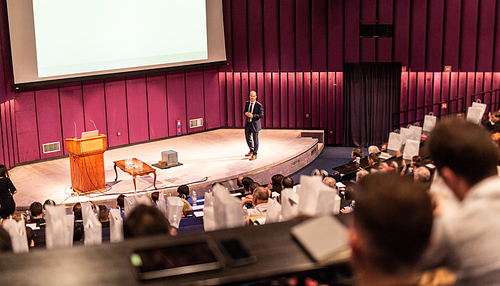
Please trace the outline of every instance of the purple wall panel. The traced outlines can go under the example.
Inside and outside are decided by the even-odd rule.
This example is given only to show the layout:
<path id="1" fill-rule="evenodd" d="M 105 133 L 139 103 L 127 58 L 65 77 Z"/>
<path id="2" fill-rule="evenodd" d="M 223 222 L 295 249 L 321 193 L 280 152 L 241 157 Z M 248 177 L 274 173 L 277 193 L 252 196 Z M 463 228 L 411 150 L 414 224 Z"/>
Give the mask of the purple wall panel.
<path id="1" fill-rule="evenodd" d="M 326 123 L 328 119 L 327 113 L 328 113 L 327 105 L 328 87 L 328 73 L 322 71 L 319 75 L 319 83 L 320 81 L 319 90 L 319 127 L 326 129 L 327 127 Z"/>
<path id="2" fill-rule="evenodd" d="M 19 163 L 40 159 L 39 140 L 37 133 L 37 129 L 36 114 L 34 92 L 32 91 L 28 91 L 26 92 L 21 92 L 16 94 L 15 104 L 16 130 L 18 138 L 18 143 Z M 9 139 L 4 133 L 6 130 L 4 122 L 2 122 L 2 138 Z M 2 104 L 2 121 L 4 121 L 3 115 L 6 114 L 5 110 L 8 104 Z M 4 152 L 4 156 L 8 158 L 9 152 Z M 4 141 L 4 146 L 8 147 L 8 143 Z M 13 149 L 7 149 L 11 152 Z"/>
<path id="3" fill-rule="evenodd" d="M 166 80 L 165 75 L 163 72 L 162 74 L 148 75 L 146 80 L 147 86 L 148 115 L 149 125 L 149 136 L 151 140 L 168 137 L 168 116 L 167 109 L 166 86 Z"/>
<path id="4" fill-rule="evenodd" d="M 104 81 L 95 81 L 93 82 L 87 82 L 82 84 L 83 106 L 84 118 L 83 125 L 85 130 L 94 130 L 93 124 L 88 120 L 93 120 L 97 128 L 101 134 L 105 134 L 107 137 L 107 144 L 109 148 L 109 137 L 111 134 L 108 133 L 108 128 L 106 112 L 106 103 L 104 91 Z M 126 116 L 123 120 L 126 122 Z M 123 134 L 126 136 L 127 132 Z M 112 135 L 116 136 L 116 133 Z M 112 102 L 109 104 L 113 104 Z"/>
<path id="5" fill-rule="evenodd" d="M 218 78 L 218 74 L 215 69 L 205 69 L 203 74 L 204 94 L 204 103 L 205 112 L 204 127 L 207 129 L 212 129 L 221 127 L 221 120 L 219 115 L 221 110 L 220 106 Z"/>
<path id="6" fill-rule="evenodd" d="M 249 101 L 249 92 L 250 94 L 249 85 L 249 78 L 248 73 L 242 73 L 241 76 L 241 95 L 240 100 L 241 98 L 240 109 L 241 114 L 239 117 L 242 121 L 241 126 L 244 127 L 245 118 L 244 117 L 243 109 L 245 104 L 248 99 Z"/>
<path id="7" fill-rule="evenodd" d="M 428 90 L 432 91 L 432 78 L 430 78 L 430 83 L 427 81 L 428 79 L 425 72 L 418 72 L 417 75 L 417 91 L 416 106 L 414 107 L 421 107 L 425 105 L 425 100 L 426 94 L 430 93 Z M 423 112 L 420 108 L 415 114 L 415 120 L 422 120 L 423 118 Z M 432 97 L 432 94 L 428 95 Z"/>
<path id="8" fill-rule="evenodd" d="M 376 62 L 376 39 L 374 38 L 362 38 L 361 41 L 361 46 L 360 50 L 361 56 L 361 62 Z"/>
<path id="9" fill-rule="evenodd" d="M 382 25 L 388 25 L 393 24 L 393 18 L 394 0 L 378 0 L 378 23 Z"/>
<path id="10" fill-rule="evenodd" d="M 219 81 L 219 104 L 220 112 L 219 116 L 222 128 L 223 127 L 227 127 L 227 121 L 228 119 L 227 114 L 227 110 L 226 103 L 227 105 L 226 86 L 226 73 L 222 72 L 219 72 L 219 77 L 218 75 Z"/>
<path id="11" fill-rule="evenodd" d="M 249 71 L 263 71 L 263 25 L 262 2 L 260 1 L 248 1 L 248 53 Z"/>
<path id="12" fill-rule="evenodd" d="M 311 73 L 305 72 L 307 73 L 303 73 L 303 102 L 304 108 L 303 127 L 312 127 L 311 114 L 312 110 L 311 101 Z"/>
<path id="13" fill-rule="evenodd" d="M 264 31 L 264 45 L 265 49 L 264 56 L 264 70 L 268 72 L 275 71 L 279 71 L 279 59 L 280 55 L 279 44 L 279 26 L 278 22 L 279 18 L 279 0 L 266 0 L 263 9 L 263 24 L 265 28 Z"/>
<path id="14" fill-rule="evenodd" d="M 288 76 L 288 127 L 296 127 L 296 109 L 295 82 L 296 84 L 295 77 L 295 73 L 289 73 Z"/>
<path id="15" fill-rule="evenodd" d="M 234 116 L 235 112 L 234 95 L 233 84 L 234 82 L 233 77 L 233 73 L 227 73 L 226 76 L 226 91 L 227 97 L 226 95 L 227 100 L 226 104 L 227 116 L 227 126 L 232 127 L 236 126 L 235 125 L 235 120 Z"/>
<path id="16" fill-rule="evenodd" d="M 450 99 L 454 99 L 458 98 L 458 89 L 459 73 L 457 72 L 452 72 L 450 76 L 450 95 L 449 97 Z M 449 112 L 452 113 L 457 111 L 458 109 L 459 103 L 457 102 L 451 102 L 449 107 Z"/>
<path id="17" fill-rule="evenodd" d="M 201 126 L 201 127 L 190 128 L 189 121 L 195 119 L 202 118 L 206 121 L 205 117 L 205 112 L 203 88 L 204 83 L 203 79 L 203 71 L 201 70 L 192 71 L 186 72 L 185 77 L 186 103 L 186 115 L 187 119 L 186 126 L 188 133 L 196 132 L 205 130 L 206 122 Z"/>
<path id="18" fill-rule="evenodd" d="M 246 0 L 231 0 L 232 10 L 232 23 L 233 63 L 233 70 L 237 72 L 242 72 L 248 70 L 248 59 L 247 24 L 247 13 Z"/>
<path id="19" fill-rule="evenodd" d="M 437 72 L 433 74 L 434 78 L 433 77 L 434 85 L 433 96 L 431 104 L 432 103 L 441 102 L 441 82 L 442 84 L 441 77 L 441 73 L 439 72 Z M 432 111 L 433 111 L 434 114 L 438 115 L 441 107 L 439 106 L 435 106 Z M 428 114 L 428 111 L 426 111 L 426 114 Z"/>
<path id="20" fill-rule="evenodd" d="M 148 104 L 146 92 L 146 80 L 145 76 L 130 78 L 126 79 L 126 93 L 127 103 L 128 125 L 129 143 L 135 143 L 149 140 L 149 135 Z"/>
<path id="21" fill-rule="evenodd" d="M 177 133 L 177 121 L 180 120 L 181 124 L 181 134 L 187 133 L 188 127 L 188 123 L 186 117 L 186 108 L 185 81 L 185 74 L 181 72 L 166 73 L 167 100 L 168 128 L 169 136 L 175 136 Z"/>
<path id="22" fill-rule="evenodd" d="M 442 72 L 441 88 L 439 101 L 446 101 L 449 99 L 450 85 L 450 80 L 451 74 L 448 72 Z M 441 107 L 441 113 L 442 115 L 447 114 L 449 113 L 450 107 L 451 106 L 447 106 L 447 108 L 443 109 Z"/>
<path id="23" fill-rule="evenodd" d="M 42 150 L 42 145 L 48 143 L 57 142 L 61 142 L 61 146 L 63 146 L 62 142 L 59 95 L 57 88 L 49 88 L 51 89 L 35 90 L 35 97 L 37 118 L 38 118 L 37 122 L 38 136 L 40 144 L 39 148 Z M 44 159 L 53 157 L 63 155 L 63 151 L 44 154 L 40 151 L 40 158 Z"/>
<path id="24" fill-rule="evenodd" d="M 295 29 L 294 8 L 294 0 L 281 0 L 279 3 L 279 25 L 280 31 L 279 35 L 280 43 L 280 52 L 279 56 L 280 60 L 280 70 L 283 72 L 291 72 L 295 71 L 295 34 L 294 27 Z"/>
<path id="25" fill-rule="evenodd" d="M 338 74 L 337 72 L 336 87 L 336 108 L 335 112 L 336 116 L 335 126 L 336 140 L 335 144 L 340 144 L 344 141 L 342 129 L 343 131 L 343 73 L 339 72 Z"/>
<path id="26" fill-rule="evenodd" d="M 328 1 L 328 29 L 327 33 L 328 37 L 328 54 L 327 58 L 328 62 L 328 70 L 335 72 L 341 72 L 343 69 L 343 15 L 343 1 Z"/>
<path id="27" fill-rule="evenodd" d="M 249 85 L 248 83 L 249 89 L 249 91 L 256 91 L 258 96 L 260 95 L 258 91 L 257 90 L 257 73 L 252 72 L 248 74 L 248 79 Z"/>
<path id="28" fill-rule="evenodd" d="M 272 106 L 273 110 L 272 123 L 272 127 L 280 127 L 280 91 L 279 93 L 280 87 L 280 74 L 278 73 L 272 73 Z"/>
<path id="29" fill-rule="evenodd" d="M 361 24 L 366 25 L 375 25 L 377 21 L 377 1 L 375 0 L 361 0 Z"/>
<path id="30" fill-rule="evenodd" d="M 219 66 L 218 70 L 227 72 L 232 71 L 233 66 L 232 65 L 232 31 L 231 26 L 232 28 L 231 13 L 231 2 L 230 0 L 226 0 L 224 1 L 223 2 L 223 14 L 225 39 L 226 55 L 228 65 L 224 66 Z"/>
<path id="31" fill-rule="evenodd" d="M 258 97 L 258 101 L 262 104 L 264 104 L 266 101 L 265 84 L 264 73 L 257 73 L 257 85 L 255 90 L 257 91 Z M 263 123 L 263 127 L 266 126 L 265 123 L 265 119 L 267 118 L 268 114 L 266 114 L 266 107 L 264 107 L 264 118 L 261 123 Z"/>
<path id="32" fill-rule="evenodd" d="M 84 131 L 83 128 L 84 117 L 83 110 L 83 102 L 82 87 L 80 83 L 75 83 L 77 84 L 72 84 L 61 86 L 59 90 L 61 114 L 62 130 L 62 141 L 61 148 L 64 154 L 68 154 L 66 146 L 66 138 L 79 138 L 82 131 Z"/>
<path id="33" fill-rule="evenodd" d="M 320 111 L 320 104 L 319 106 L 320 100 L 320 94 L 319 96 L 320 90 L 320 82 L 319 73 L 317 72 L 312 72 L 311 75 L 312 76 L 311 81 L 311 123 L 312 127 L 316 128 L 319 127 Z"/>
<path id="34" fill-rule="evenodd" d="M 429 34 L 427 38 L 427 64 L 426 64 L 428 72 L 438 72 L 443 70 L 442 63 L 442 58 L 443 32 L 445 7 L 444 6 L 445 1 L 439 0 L 429 0 L 428 5 L 428 28 Z"/>
<path id="35" fill-rule="evenodd" d="M 243 99 L 241 83 L 241 73 L 234 73 L 233 78 L 233 86 L 234 108 L 234 126 L 237 127 L 242 127 L 243 125 L 243 116 L 244 103 L 249 99 L 245 98 Z"/>
<path id="36" fill-rule="evenodd" d="M 479 23 L 477 39 L 477 60 L 476 71 L 483 72 L 492 71 L 493 65 L 493 56 L 495 33 L 495 23 L 496 3 L 499 1 L 493 0 L 484 0 L 480 2 Z"/>
<path id="37" fill-rule="evenodd" d="M 408 104 L 409 80 L 409 72 L 402 72 L 401 75 L 401 81 L 400 102 L 400 111 L 409 109 L 408 108 Z M 403 114 L 400 114 L 400 119 L 399 117 L 400 122 L 404 122 L 407 115 Z"/>
<path id="38" fill-rule="evenodd" d="M 483 91 L 483 83 L 484 73 L 480 72 L 476 72 L 475 75 L 475 86 L 474 93 L 479 93 Z"/>
<path id="39" fill-rule="evenodd" d="M 345 14 L 344 27 L 344 62 L 359 62 L 359 26 L 360 16 L 359 14 L 360 0 L 349 0 L 344 3 Z"/>
<path id="40" fill-rule="evenodd" d="M 409 73 L 408 94 L 407 109 L 412 109 L 416 107 L 417 95 L 417 88 L 418 90 L 417 81 L 417 74 L 416 72 L 413 72 Z M 407 120 L 410 121 L 414 121 L 415 119 L 415 113 L 414 111 L 410 111 L 407 115 Z"/>
<path id="41" fill-rule="evenodd" d="M 445 15 L 443 43 L 443 51 L 447 51 L 443 55 L 443 66 L 451 66 L 453 72 L 458 72 L 459 68 L 460 35 L 461 7 L 461 0 L 454 1 L 445 1 Z"/>
<path id="42" fill-rule="evenodd" d="M 470 72 L 468 73 L 467 74 L 467 79 L 466 98 L 466 108 L 472 105 L 472 100 L 471 95 L 475 94 L 475 73 L 471 72 Z"/>
<path id="43" fill-rule="evenodd" d="M 458 94 L 457 98 L 463 98 L 457 102 L 457 111 L 462 110 L 466 110 L 467 106 L 463 99 L 466 97 L 467 83 L 467 73 L 463 72 L 459 72 L 458 83 Z"/>
<path id="44" fill-rule="evenodd" d="M 265 80 L 264 84 L 265 92 L 264 106 L 265 114 L 264 119 L 265 117 L 265 127 L 272 127 L 273 125 L 273 90 L 272 77 L 272 73 L 265 73 Z"/>
<path id="45" fill-rule="evenodd" d="M 307 0 L 296 0 L 295 4 L 296 26 L 295 24 L 296 34 L 296 67 L 295 71 L 311 71 L 311 3 Z"/>
<path id="46" fill-rule="evenodd" d="M 400 0 L 393 2 L 395 3 L 394 34 L 394 54 L 393 56 L 394 62 L 401 62 L 403 66 L 409 66 L 409 57 L 410 31 L 410 10 L 411 4 L 410 0 Z"/>
<path id="47" fill-rule="evenodd" d="M 492 85 L 492 89 L 499 89 L 500 87 L 500 73 L 496 72 L 497 73 L 493 73 Z M 495 92 L 495 100 L 493 101 L 497 102 L 500 100 L 500 96 L 498 92 Z M 500 107 L 497 103 L 495 106 L 495 109 L 500 109 Z"/>
<path id="48" fill-rule="evenodd" d="M 500 37 L 496 36 L 495 38 L 494 47 L 493 67 L 493 71 L 496 72 L 500 72 Z M 496 32 L 500 31 L 500 21 L 497 20 L 496 23 L 495 30 Z M 500 5 L 497 5 L 496 10 L 496 15 L 500 15 Z"/>
<path id="49" fill-rule="evenodd" d="M 335 92 L 336 74 L 333 72 L 329 72 L 328 75 L 327 99 L 326 109 L 327 111 L 326 117 L 327 115 L 325 135 L 327 139 L 327 144 L 334 144 L 336 140 L 335 139 L 335 129 L 336 101 Z"/>
<path id="50" fill-rule="evenodd" d="M 378 38 L 377 40 L 376 38 L 377 50 L 377 62 L 392 62 L 392 55 L 393 51 L 392 49 L 393 43 L 393 39 L 391 38 Z"/>
<path id="51" fill-rule="evenodd" d="M 303 77 L 303 73 L 298 72 L 296 75 L 295 95 L 296 97 L 296 127 L 300 128 L 304 127 L 304 102 Z"/>
<path id="52" fill-rule="evenodd" d="M 108 131 L 107 138 L 109 147 L 124 145 L 129 143 L 128 118 L 126 96 L 125 80 L 111 80 L 109 81 L 105 81 L 106 114 Z M 117 135 L 119 131 L 122 135 Z"/>
<path id="53" fill-rule="evenodd" d="M 324 35 L 327 35 L 328 20 L 327 15 L 328 11 L 328 7 L 327 5 L 328 1 L 324 0 L 316 0 L 311 3 L 312 18 L 311 29 L 312 33 L 311 36 L 314 47 L 312 50 L 312 71 L 318 71 L 323 72 L 327 71 L 327 61 L 324 59 L 327 59 L 327 42 L 328 38 Z"/>
<path id="54" fill-rule="evenodd" d="M 477 0 L 462 0 L 462 14 L 460 44 L 460 70 L 464 72 L 472 72 L 475 70 L 476 58 L 476 54 L 478 19 L 478 11 L 479 5 Z"/>
<path id="55" fill-rule="evenodd" d="M 288 120 L 288 101 L 289 103 L 288 96 L 288 78 L 287 73 L 280 73 L 280 123 L 281 121 L 280 127 L 289 127 Z"/>
<path id="56" fill-rule="evenodd" d="M 410 46 L 410 57 L 411 71 L 417 71 L 415 72 L 425 71 L 425 63 L 426 41 L 426 33 L 427 1 L 412 1 L 411 17 Z"/>
<path id="57" fill-rule="evenodd" d="M 484 74 L 482 90 L 486 91 L 488 90 L 492 90 L 492 73 L 490 72 L 485 72 Z M 494 93 L 490 93 L 488 94 L 487 94 L 483 97 L 485 98 L 484 103 L 490 103 L 495 102 L 492 97 Z"/>

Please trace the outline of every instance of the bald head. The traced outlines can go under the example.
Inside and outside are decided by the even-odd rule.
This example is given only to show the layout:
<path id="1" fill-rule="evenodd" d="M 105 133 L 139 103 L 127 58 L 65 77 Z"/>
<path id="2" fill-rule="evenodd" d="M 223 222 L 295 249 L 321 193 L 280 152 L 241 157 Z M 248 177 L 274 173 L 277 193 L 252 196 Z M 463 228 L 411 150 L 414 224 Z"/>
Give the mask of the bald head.
<path id="1" fill-rule="evenodd" d="M 256 188 L 253 196 L 255 205 L 262 203 L 267 203 L 269 196 L 269 192 L 266 188 L 262 187 L 257 187 L 259 188 Z"/>

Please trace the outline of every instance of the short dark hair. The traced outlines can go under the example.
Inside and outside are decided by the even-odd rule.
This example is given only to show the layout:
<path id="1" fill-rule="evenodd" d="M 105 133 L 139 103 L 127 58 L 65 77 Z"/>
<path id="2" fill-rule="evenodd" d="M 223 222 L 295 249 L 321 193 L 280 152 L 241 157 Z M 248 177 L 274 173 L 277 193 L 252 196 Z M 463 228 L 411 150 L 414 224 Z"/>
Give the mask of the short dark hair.
<path id="1" fill-rule="evenodd" d="M 108 208 L 104 205 L 99 205 L 98 207 L 99 209 L 98 214 L 98 218 L 100 222 L 104 222 L 109 221 L 109 212 Z"/>
<path id="2" fill-rule="evenodd" d="M 242 179 L 242 183 L 244 190 L 249 191 L 249 187 L 252 182 L 255 182 L 249 177 L 245 177 Z"/>
<path id="3" fill-rule="evenodd" d="M 157 203 L 159 199 L 159 192 L 157 191 L 151 193 L 151 198 L 153 203 Z"/>
<path id="4" fill-rule="evenodd" d="M 271 177 L 272 184 L 272 191 L 279 193 L 281 193 L 281 191 L 283 188 L 282 183 L 284 176 L 281 174 L 276 174 Z"/>
<path id="5" fill-rule="evenodd" d="M 431 156 L 438 170 L 444 167 L 448 167 L 457 175 L 463 178 L 468 184 L 472 186 L 484 179 L 493 175 L 497 174 L 497 151 L 492 143 L 491 136 L 485 129 L 478 125 L 464 120 L 456 119 L 450 119 L 448 120 L 442 120 L 432 131 L 428 139 L 428 144 Z"/>
<path id="6" fill-rule="evenodd" d="M 355 157 L 359 157 L 362 158 L 363 156 L 363 152 L 362 150 L 358 148 L 354 148 L 352 152 L 353 153 Z"/>
<path id="7" fill-rule="evenodd" d="M 283 178 L 282 183 L 283 187 L 286 188 L 293 188 L 294 184 L 294 180 L 290 177 L 287 176 Z"/>
<path id="8" fill-rule="evenodd" d="M 0 164 L 0 177 L 9 177 L 8 171 L 6 166 L 2 164 Z"/>
<path id="9" fill-rule="evenodd" d="M 354 212 L 354 228 L 359 231 L 367 242 L 368 252 L 367 256 L 371 265 L 386 273 L 393 273 L 402 268 L 416 265 L 426 248 L 430 238 L 433 216 L 433 211 L 430 197 L 422 186 L 413 182 L 412 178 L 405 176 L 401 176 L 393 172 L 382 172 L 364 177 L 355 188 L 355 196 L 356 204 Z"/>
<path id="10" fill-rule="evenodd" d="M 122 210 L 124 209 L 125 201 L 124 203 L 125 199 L 125 195 L 121 194 L 117 197 L 117 204 L 120 208 Z"/>
<path id="11" fill-rule="evenodd" d="M 253 193 L 254 192 L 256 188 L 260 187 L 260 184 L 256 182 L 252 182 L 249 187 L 249 191 Z"/>
<path id="12" fill-rule="evenodd" d="M 177 190 L 179 197 L 186 199 L 189 197 L 190 193 L 189 187 L 186 185 L 180 185 Z"/>
<path id="13" fill-rule="evenodd" d="M 163 214 L 156 207 L 144 205 L 140 204 L 134 208 L 124 222 L 123 229 L 125 238 L 143 237 L 162 234 L 170 235 L 170 224 Z"/>
<path id="14" fill-rule="evenodd" d="M 379 158 L 378 154 L 374 153 L 370 153 L 372 154 L 369 154 L 368 158 L 370 159 L 376 164 L 380 162 L 380 158 Z"/>
<path id="15" fill-rule="evenodd" d="M 77 202 L 73 207 L 73 212 L 75 221 L 76 220 L 83 220 L 82 212 L 82 208 L 81 203 Z"/>
<path id="16" fill-rule="evenodd" d="M 36 217 L 42 214 L 43 208 L 42 204 L 38 202 L 33 202 L 30 206 L 30 211 L 32 216 L 35 217 Z"/>
<path id="17" fill-rule="evenodd" d="M 47 205 L 51 205 L 55 206 L 56 205 L 55 201 L 51 199 L 48 199 L 44 202 L 43 207 L 44 211 Z"/>

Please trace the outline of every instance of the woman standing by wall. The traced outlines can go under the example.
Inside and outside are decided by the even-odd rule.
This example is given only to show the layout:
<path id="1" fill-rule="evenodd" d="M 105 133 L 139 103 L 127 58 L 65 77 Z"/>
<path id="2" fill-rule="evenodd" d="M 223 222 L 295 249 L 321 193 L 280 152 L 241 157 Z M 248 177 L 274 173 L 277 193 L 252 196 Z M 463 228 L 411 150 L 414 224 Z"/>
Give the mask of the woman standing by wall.
<path id="1" fill-rule="evenodd" d="M 12 196 L 16 193 L 16 189 L 9 177 L 7 169 L 5 165 L 0 165 L 0 217 L 3 219 L 9 216 L 14 213 L 16 205 Z"/>

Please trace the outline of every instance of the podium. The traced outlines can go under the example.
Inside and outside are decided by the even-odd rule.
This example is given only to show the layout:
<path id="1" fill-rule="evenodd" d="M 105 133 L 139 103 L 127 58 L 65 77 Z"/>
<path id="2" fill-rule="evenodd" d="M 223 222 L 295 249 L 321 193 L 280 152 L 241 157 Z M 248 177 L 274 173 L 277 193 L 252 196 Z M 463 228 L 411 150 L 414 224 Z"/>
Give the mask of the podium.
<path id="1" fill-rule="evenodd" d="M 104 153 L 106 149 L 106 136 L 102 134 L 97 136 L 83 139 L 66 139 L 66 147 L 69 152 L 71 175 L 71 188 L 79 193 L 89 193 L 103 191 L 107 190 L 105 180 Z"/>

